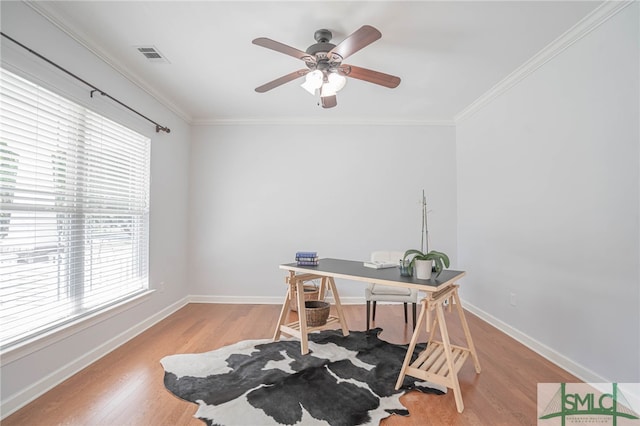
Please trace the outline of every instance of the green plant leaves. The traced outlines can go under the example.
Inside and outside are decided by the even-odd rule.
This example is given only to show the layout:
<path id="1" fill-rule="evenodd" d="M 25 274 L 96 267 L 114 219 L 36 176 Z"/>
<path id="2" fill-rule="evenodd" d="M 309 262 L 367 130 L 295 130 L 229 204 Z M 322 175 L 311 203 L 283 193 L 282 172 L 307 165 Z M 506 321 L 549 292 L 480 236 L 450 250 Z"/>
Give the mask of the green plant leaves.
<path id="1" fill-rule="evenodd" d="M 408 249 L 404 255 L 403 260 L 409 256 L 414 255 L 412 259 L 410 264 L 412 269 L 415 265 L 415 260 L 432 260 L 434 263 L 436 273 L 435 278 L 437 278 L 440 274 L 444 268 L 448 268 L 450 265 L 450 259 L 445 253 L 433 250 L 428 252 L 429 253 L 424 253 L 419 250 L 413 249 Z"/>

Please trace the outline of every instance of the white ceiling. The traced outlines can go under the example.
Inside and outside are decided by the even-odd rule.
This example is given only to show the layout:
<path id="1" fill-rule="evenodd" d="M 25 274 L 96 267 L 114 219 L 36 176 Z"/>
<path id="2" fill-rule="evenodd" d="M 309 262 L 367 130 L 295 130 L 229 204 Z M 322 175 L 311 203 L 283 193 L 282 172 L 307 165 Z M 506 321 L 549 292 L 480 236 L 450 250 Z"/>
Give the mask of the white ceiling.
<path id="1" fill-rule="evenodd" d="M 244 1 L 43 1 L 32 3 L 35 8 L 55 22 L 187 121 L 194 124 L 233 121 L 334 120 L 402 122 L 451 122 L 456 115 L 599 6 L 600 1 L 376 1 L 372 2 Z M 266 37 L 302 50 L 315 42 L 313 36 L 316 29 L 327 28 L 333 32 L 335 45 L 365 23 L 381 30 L 382 38 L 348 58 L 344 62 L 402 77 L 399 87 L 390 89 L 350 78 L 338 97 L 338 107 L 324 110 L 317 105 L 317 100 L 300 87 L 302 78 L 261 94 L 253 88 L 305 66 L 301 60 L 251 44 L 253 38 Z M 153 44 L 171 63 L 150 63 L 135 48 Z"/>

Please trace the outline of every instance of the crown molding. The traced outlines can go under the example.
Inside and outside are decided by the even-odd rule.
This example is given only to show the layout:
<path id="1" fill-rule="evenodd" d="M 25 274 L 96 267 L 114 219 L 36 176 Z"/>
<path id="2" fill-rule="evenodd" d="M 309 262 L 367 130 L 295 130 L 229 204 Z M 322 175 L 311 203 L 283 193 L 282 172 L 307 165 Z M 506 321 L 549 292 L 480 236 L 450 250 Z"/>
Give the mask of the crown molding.
<path id="1" fill-rule="evenodd" d="M 190 125 L 193 119 L 189 114 L 145 83 L 143 79 L 130 71 L 118 61 L 96 46 L 100 45 L 93 40 L 87 37 L 82 37 L 72 30 L 64 23 L 62 19 L 40 5 L 30 1 L 23 2 L 56 27 L 108 65 L 122 76 L 133 84 L 138 87 L 162 105 L 167 108 Z"/>
<path id="2" fill-rule="evenodd" d="M 628 6 L 638 0 L 606 0 L 584 18 L 514 71 L 457 114 L 453 119 L 456 124 L 470 117 L 486 105 L 517 84 L 573 44 L 587 35 L 609 19 Z"/>
<path id="3" fill-rule="evenodd" d="M 453 126 L 470 117 L 486 105 L 517 84 L 571 45 L 585 36 L 622 10 L 638 0 L 606 0 L 579 22 L 486 92 L 462 110 L 451 120 L 387 120 L 353 119 L 338 120 L 289 118 L 265 119 L 196 119 L 144 82 L 142 78 L 126 69 L 122 64 L 100 49 L 95 41 L 81 37 L 67 26 L 61 19 L 40 5 L 29 1 L 23 2 L 116 71 L 129 81 L 174 113 L 188 124 L 195 126 L 271 125 L 328 125 L 407 126 Z"/>
<path id="4" fill-rule="evenodd" d="M 194 126 L 223 126 L 246 125 L 341 125 L 392 126 L 455 126 L 455 121 L 451 120 L 384 120 L 362 119 L 339 119 L 329 120 L 325 119 L 299 118 L 246 119 L 195 119 L 189 114 L 150 86 L 138 75 L 130 71 L 118 61 L 101 49 L 96 41 L 85 35 L 82 36 L 74 31 L 65 23 L 63 19 L 42 5 L 29 1 L 23 1 L 37 13 L 104 62 L 129 81 L 174 113 L 188 124 Z"/>
<path id="5" fill-rule="evenodd" d="M 272 118 L 270 119 L 199 119 L 193 120 L 190 124 L 194 126 L 234 126 L 241 125 L 246 126 L 257 125 L 283 125 L 287 126 L 296 125 L 330 125 L 353 126 L 455 126 L 455 121 L 451 120 L 385 120 L 363 119 L 332 119 L 286 118 Z"/>

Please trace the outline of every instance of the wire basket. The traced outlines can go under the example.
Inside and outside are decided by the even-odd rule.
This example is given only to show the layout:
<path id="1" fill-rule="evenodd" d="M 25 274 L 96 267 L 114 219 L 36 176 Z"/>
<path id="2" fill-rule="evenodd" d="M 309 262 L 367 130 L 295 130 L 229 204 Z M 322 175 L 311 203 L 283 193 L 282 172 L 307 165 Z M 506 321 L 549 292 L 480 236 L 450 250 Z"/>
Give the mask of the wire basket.
<path id="1" fill-rule="evenodd" d="M 310 285 L 304 284 L 304 297 L 305 301 L 318 300 L 319 293 L 319 289 L 317 286 L 309 284 Z M 293 286 L 293 291 L 292 298 L 290 304 L 291 310 L 297 312 L 297 305 L 298 307 L 297 298 L 297 293 L 296 286 Z"/>
<path id="2" fill-rule="evenodd" d="M 317 326 L 321 326 L 326 324 L 329 315 L 330 307 L 329 303 L 321 301 L 317 301 L 305 301 L 305 309 L 307 326 L 313 327 Z"/>

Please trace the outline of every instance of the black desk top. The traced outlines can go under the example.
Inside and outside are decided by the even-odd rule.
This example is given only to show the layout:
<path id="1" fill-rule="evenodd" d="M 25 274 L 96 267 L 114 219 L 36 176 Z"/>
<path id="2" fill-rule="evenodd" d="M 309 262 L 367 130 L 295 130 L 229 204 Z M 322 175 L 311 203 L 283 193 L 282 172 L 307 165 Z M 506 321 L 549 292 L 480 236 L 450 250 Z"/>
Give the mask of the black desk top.
<path id="1" fill-rule="evenodd" d="M 437 279 L 422 280 L 414 277 L 406 277 L 400 275 L 399 267 L 380 269 L 376 269 L 365 267 L 362 261 L 355 261 L 327 258 L 319 259 L 319 264 L 316 266 L 300 266 L 295 263 L 281 264 L 280 269 L 303 273 L 309 273 L 319 275 L 358 281 L 402 287 L 413 288 L 427 292 L 434 292 L 444 288 L 452 284 L 457 280 L 465 275 L 465 271 L 447 270 L 443 270 Z"/>

